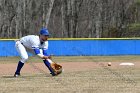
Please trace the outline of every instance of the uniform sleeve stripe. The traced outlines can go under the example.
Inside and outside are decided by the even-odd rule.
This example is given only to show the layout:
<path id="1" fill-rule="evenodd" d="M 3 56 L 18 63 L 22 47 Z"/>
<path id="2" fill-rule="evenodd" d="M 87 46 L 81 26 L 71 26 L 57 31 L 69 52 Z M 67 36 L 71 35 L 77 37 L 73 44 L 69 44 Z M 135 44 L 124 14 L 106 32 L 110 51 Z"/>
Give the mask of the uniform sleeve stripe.
<path id="1" fill-rule="evenodd" d="M 34 49 L 35 54 L 40 54 L 40 50 L 38 49 Z"/>

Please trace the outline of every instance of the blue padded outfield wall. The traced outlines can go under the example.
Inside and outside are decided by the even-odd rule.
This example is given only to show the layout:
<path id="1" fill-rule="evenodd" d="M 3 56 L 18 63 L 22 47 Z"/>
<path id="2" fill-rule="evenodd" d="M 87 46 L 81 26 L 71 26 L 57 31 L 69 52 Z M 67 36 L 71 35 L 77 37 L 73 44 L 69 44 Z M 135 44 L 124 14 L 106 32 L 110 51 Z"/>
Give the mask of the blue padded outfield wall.
<path id="1" fill-rule="evenodd" d="M 94 40 L 49 40 L 49 48 L 48 53 L 50 54 L 54 54 L 56 56 L 83 56 L 81 55 L 87 56 L 91 56 L 95 55 L 97 56 L 106 55 L 104 56 L 111 55 L 140 55 L 140 39 L 125 39 L 127 40 L 121 39 L 116 39 L 104 40 L 100 39 L 98 40 L 94 39 L 96 40 L 92 39 Z M 0 43 L 0 56 L 18 56 L 18 54 L 15 48 L 15 41 L 13 40 L 1 40 Z"/>

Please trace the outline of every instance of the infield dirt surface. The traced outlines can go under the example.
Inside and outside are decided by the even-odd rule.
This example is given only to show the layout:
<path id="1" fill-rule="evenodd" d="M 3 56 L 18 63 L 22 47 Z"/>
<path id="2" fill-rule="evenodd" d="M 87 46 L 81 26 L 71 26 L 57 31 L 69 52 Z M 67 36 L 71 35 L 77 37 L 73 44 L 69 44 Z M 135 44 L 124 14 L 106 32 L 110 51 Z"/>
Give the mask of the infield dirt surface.
<path id="1" fill-rule="evenodd" d="M 13 75 L 16 69 L 17 63 L 18 62 L 13 62 L 17 60 L 16 58 L 15 58 L 10 61 L 6 59 L 2 58 L 0 62 L 1 62 L 0 67 L 0 93 L 139 93 L 140 91 L 140 72 L 139 74 L 140 66 L 139 57 L 127 57 L 107 58 L 97 57 L 98 60 L 95 59 L 95 57 L 89 57 L 85 59 L 86 58 L 80 57 L 74 57 L 72 61 L 71 58 L 63 58 L 62 62 L 61 60 L 60 62 L 61 57 L 53 59 L 56 60 L 60 61 L 58 63 L 62 65 L 64 69 L 63 73 L 57 76 L 53 77 L 50 75 L 48 70 L 46 67 L 43 62 L 39 62 L 38 59 L 30 60 L 28 60 L 32 62 L 26 62 L 24 66 L 21 73 L 21 76 L 17 78 L 14 78 Z M 119 64 L 123 62 L 131 62 L 135 64 L 134 66 L 120 66 Z M 107 66 L 108 61 L 109 62 L 113 62 L 111 66 Z M 3 62 L 6 61 L 8 62 Z"/>

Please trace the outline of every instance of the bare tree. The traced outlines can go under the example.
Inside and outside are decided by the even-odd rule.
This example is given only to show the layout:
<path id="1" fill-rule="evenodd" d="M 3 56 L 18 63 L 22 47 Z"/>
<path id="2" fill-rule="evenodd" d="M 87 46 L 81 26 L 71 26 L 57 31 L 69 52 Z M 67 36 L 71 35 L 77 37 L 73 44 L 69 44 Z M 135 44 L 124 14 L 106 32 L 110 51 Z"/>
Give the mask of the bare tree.
<path id="1" fill-rule="evenodd" d="M 0 0 L 0 37 L 3 38 L 19 38 L 25 35 L 32 34 L 38 34 L 39 31 L 41 27 L 47 27 L 52 35 L 51 37 L 68 37 L 72 38 L 81 37 L 92 37 L 96 38 L 109 37 L 139 37 L 140 35 L 139 31 L 140 27 L 140 5 L 139 0 L 17 0 Z"/>
<path id="2" fill-rule="evenodd" d="M 47 14 L 44 20 L 46 20 L 46 24 L 43 24 L 43 26 L 47 28 L 49 23 L 50 18 L 53 7 L 54 3 L 55 0 L 50 0 L 49 7 Z M 45 15 L 44 14 L 43 12 L 43 19 Z M 44 6 L 44 5 L 43 4 L 43 6 Z M 44 10 L 44 7 L 43 8 Z"/>

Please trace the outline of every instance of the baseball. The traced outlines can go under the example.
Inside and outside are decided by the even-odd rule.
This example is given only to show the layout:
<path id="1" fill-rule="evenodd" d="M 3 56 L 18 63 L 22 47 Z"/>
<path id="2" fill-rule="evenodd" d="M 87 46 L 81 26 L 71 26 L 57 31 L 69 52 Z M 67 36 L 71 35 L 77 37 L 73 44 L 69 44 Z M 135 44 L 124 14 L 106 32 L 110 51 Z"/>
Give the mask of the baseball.
<path id="1" fill-rule="evenodd" d="M 108 62 L 108 66 L 111 66 L 111 62 Z"/>

